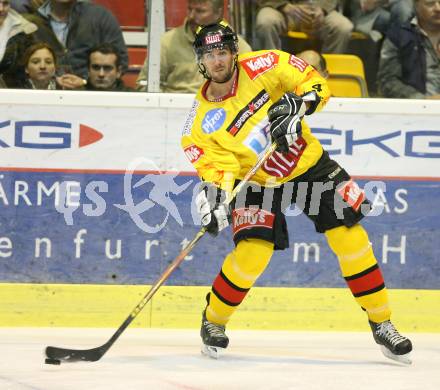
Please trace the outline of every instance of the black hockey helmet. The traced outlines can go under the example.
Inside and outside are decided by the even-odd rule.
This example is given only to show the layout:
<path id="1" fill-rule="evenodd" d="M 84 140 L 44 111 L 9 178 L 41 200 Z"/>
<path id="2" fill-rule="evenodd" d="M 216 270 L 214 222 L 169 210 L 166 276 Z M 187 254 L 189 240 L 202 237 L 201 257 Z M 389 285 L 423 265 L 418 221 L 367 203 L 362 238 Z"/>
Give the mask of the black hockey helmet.
<path id="1" fill-rule="evenodd" d="M 195 39 L 193 47 L 199 62 L 204 53 L 215 48 L 220 48 L 228 47 L 232 53 L 238 53 L 238 38 L 236 33 L 232 29 L 226 21 L 223 20 L 217 23 L 204 26 L 199 26 L 195 34 Z"/>

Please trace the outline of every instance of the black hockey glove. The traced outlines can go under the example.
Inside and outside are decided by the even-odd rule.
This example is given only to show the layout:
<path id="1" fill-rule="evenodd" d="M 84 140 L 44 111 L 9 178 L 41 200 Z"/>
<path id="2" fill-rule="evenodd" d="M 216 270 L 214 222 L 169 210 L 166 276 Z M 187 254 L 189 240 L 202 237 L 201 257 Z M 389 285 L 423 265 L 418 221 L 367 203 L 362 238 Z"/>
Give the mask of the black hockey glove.
<path id="1" fill-rule="evenodd" d="M 219 188 L 210 183 L 205 182 L 200 185 L 200 191 L 196 198 L 196 204 L 197 210 L 201 219 L 202 226 L 206 228 L 207 232 L 214 236 L 229 225 L 229 220 L 230 216 L 229 207 L 222 202 L 225 200 L 225 192 Z"/>
<path id="2" fill-rule="evenodd" d="M 288 92 L 280 99 L 271 106 L 268 111 L 268 116 L 270 124 L 271 140 L 277 144 L 277 150 L 284 153 L 288 153 L 290 144 L 291 145 L 301 136 L 301 120 L 307 110 L 306 105 L 302 98 L 291 92 Z"/>

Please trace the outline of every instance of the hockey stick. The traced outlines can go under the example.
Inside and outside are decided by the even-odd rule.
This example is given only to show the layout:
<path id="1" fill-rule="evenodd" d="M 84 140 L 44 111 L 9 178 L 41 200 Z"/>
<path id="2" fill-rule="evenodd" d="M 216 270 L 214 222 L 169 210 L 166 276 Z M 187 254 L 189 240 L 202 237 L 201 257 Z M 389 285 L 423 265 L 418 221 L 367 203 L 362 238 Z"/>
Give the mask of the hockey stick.
<path id="1" fill-rule="evenodd" d="M 206 228 L 202 227 L 192 240 L 178 255 L 170 264 L 163 273 L 156 281 L 148 292 L 137 305 L 121 325 L 106 343 L 98 347 L 84 350 L 63 348 L 50 346 L 46 347 L 45 353 L 47 358 L 45 362 L 48 364 L 59 364 L 62 362 L 75 362 L 82 361 L 91 362 L 100 360 L 123 332 L 137 316 L 175 269 L 181 264 L 184 259 L 192 250 L 206 232 Z M 236 187 L 235 187 L 226 203 L 227 205 L 234 199 L 244 186 L 271 155 L 272 155 L 276 148 L 276 144 L 274 142 L 258 160 Z"/>

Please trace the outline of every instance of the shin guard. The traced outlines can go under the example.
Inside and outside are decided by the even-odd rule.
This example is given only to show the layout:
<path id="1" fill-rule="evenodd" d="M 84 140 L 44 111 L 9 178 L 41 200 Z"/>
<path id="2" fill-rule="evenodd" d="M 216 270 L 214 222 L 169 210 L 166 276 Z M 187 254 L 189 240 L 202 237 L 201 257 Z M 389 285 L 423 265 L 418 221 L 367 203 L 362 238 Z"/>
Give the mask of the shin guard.
<path id="1" fill-rule="evenodd" d="M 367 311 L 369 319 L 374 322 L 382 322 L 390 319 L 391 312 L 389 306 L 387 293 L 382 274 L 374 254 L 366 232 L 361 225 L 358 224 L 349 228 L 343 226 L 328 230 L 325 234 L 330 247 L 338 258 L 342 274 L 358 304 Z"/>
<path id="2" fill-rule="evenodd" d="M 269 262 L 273 252 L 273 243 L 264 240 L 252 238 L 240 241 L 232 252 L 226 257 L 219 275 L 215 279 L 210 293 L 206 310 L 206 316 L 208 320 L 216 324 L 225 325 L 237 307 L 242 302 L 246 295 L 257 279 L 263 272 Z"/>

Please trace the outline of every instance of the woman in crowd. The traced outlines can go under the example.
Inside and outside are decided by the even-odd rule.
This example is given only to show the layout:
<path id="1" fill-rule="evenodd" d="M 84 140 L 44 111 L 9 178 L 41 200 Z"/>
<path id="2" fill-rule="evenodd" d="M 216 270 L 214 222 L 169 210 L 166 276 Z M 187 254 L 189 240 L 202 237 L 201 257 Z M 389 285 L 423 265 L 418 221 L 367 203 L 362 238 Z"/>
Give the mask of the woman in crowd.
<path id="1" fill-rule="evenodd" d="M 46 89 L 53 90 L 59 88 L 55 79 L 56 67 L 56 56 L 52 47 L 46 43 L 41 42 L 31 45 L 25 52 L 23 58 L 23 62 L 25 70 L 26 78 L 24 82 L 23 88 L 34 89 Z"/>
<path id="2" fill-rule="evenodd" d="M 36 25 L 26 20 L 18 13 L 10 8 L 10 0 L 0 0 L 0 78 L 6 87 L 11 88 L 19 87 L 22 82 L 24 75 L 24 70 L 20 62 L 24 52 L 29 45 L 33 43 L 33 34 L 37 29 Z"/>

